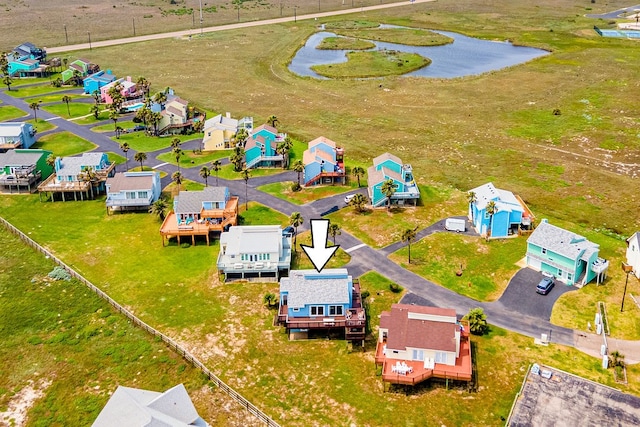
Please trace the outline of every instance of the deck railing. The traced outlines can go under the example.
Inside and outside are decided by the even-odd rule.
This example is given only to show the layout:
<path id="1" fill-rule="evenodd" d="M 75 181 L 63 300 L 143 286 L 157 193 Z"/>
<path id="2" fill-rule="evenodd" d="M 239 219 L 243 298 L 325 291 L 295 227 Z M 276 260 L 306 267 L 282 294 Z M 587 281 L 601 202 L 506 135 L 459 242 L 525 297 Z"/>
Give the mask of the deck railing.
<path id="1" fill-rule="evenodd" d="M 132 313 L 114 300 L 107 294 L 97 287 L 52 253 L 40 245 L 0 216 L 0 223 L 10 232 L 18 237 L 25 243 L 39 252 L 47 256 L 58 265 L 63 268 L 73 277 L 82 283 L 98 296 L 106 301 L 117 311 L 132 321 L 135 325 L 161 340 L 180 355 L 188 362 L 198 369 L 211 381 L 218 386 L 221 390 L 232 398 L 259 420 L 268 426 L 279 427 L 277 423 L 218 377 L 212 372 L 201 362 L 181 345 L 171 338 L 155 329 L 138 318 Z"/>

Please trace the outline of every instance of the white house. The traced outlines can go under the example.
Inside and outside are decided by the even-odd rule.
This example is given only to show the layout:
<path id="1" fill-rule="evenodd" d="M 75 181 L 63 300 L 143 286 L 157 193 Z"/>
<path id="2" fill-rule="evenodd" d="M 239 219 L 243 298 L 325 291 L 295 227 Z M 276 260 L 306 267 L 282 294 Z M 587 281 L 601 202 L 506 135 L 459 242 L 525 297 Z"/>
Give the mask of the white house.
<path id="1" fill-rule="evenodd" d="M 143 209 L 147 209 L 160 197 L 161 189 L 160 173 L 156 171 L 142 171 L 138 172 L 130 172 L 118 173 L 113 177 L 107 178 L 106 185 L 107 198 L 106 199 L 106 205 L 110 210 Z"/>
<path id="2" fill-rule="evenodd" d="M 92 427 L 112 427 L 117 426 L 121 427 L 136 426 L 186 427 L 190 426 L 205 427 L 210 426 L 198 414 L 183 384 L 179 384 L 163 393 L 127 387 L 119 386 L 113 394 L 92 425 Z"/>
<path id="3" fill-rule="evenodd" d="M 626 240 L 627 244 L 627 248 L 626 253 L 627 264 L 631 265 L 633 269 L 633 274 L 640 280 L 640 232 L 636 232 L 630 237 Z"/>

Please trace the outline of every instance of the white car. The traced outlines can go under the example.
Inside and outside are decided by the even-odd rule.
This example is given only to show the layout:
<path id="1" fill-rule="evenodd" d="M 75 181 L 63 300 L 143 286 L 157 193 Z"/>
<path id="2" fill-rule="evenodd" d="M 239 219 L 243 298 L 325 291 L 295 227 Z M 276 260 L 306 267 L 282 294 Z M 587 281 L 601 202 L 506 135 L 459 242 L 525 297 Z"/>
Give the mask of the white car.
<path id="1" fill-rule="evenodd" d="M 344 202 L 345 200 L 345 204 L 349 204 L 351 200 L 352 200 L 355 195 L 356 194 L 353 194 L 345 196 Z"/>

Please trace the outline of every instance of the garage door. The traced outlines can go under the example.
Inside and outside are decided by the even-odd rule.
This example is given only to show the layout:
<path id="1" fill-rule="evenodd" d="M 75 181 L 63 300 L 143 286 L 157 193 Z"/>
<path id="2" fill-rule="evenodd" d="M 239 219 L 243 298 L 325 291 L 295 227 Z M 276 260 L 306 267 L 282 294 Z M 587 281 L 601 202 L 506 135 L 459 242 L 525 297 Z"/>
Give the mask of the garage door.
<path id="1" fill-rule="evenodd" d="M 534 269 L 539 270 L 541 270 L 541 261 L 538 259 L 528 256 L 527 257 L 527 265 Z"/>

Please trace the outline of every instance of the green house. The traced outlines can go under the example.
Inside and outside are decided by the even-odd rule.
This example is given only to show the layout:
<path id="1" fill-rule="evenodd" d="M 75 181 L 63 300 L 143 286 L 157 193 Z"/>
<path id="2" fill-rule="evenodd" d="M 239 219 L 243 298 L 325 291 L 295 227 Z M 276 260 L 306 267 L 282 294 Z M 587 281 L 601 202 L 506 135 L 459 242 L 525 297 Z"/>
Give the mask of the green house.
<path id="1" fill-rule="evenodd" d="M 0 187 L 4 191 L 9 193 L 26 191 L 30 193 L 31 191 L 36 189 L 39 182 L 49 177 L 53 172 L 53 167 L 46 163 L 48 156 L 52 154 L 50 151 L 39 149 L 14 149 L 0 154 Z"/>

